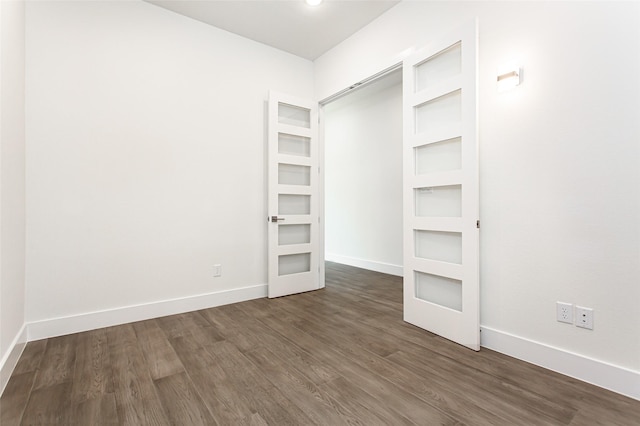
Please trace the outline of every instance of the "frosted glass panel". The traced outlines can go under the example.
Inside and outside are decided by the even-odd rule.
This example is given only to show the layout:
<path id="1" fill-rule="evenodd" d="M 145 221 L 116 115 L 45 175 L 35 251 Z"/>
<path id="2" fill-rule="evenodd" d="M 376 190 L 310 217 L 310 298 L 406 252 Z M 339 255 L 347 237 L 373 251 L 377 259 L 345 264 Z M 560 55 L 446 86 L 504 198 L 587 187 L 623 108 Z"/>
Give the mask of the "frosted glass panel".
<path id="1" fill-rule="evenodd" d="M 306 215 L 310 214 L 310 195 L 278 194 L 278 215 Z"/>
<path id="2" fill-rule="evenodd" d="M 278 166 L 278 183 L 281 184 L 310 186 L 310 167 L 308 166 L 294 165 L 290 164 L 280 163 Z"/>
<path id="3" fill-rule="evenodd" d="M 278 133 L 278 153 L 282 154 L 291 155 L 301 156 L 306 157 L 310 157 L 310 138 L 282 133 Z"/>
<path id="4" fill-rule="evenodd" d="M 462 234 L 455 232 L 443 232 L 435 231 L 415 230 L 415 256 L 420 258 L 458 264 L 462 264 Z"/>
<path id="5" fill-rule="evenodd" d="M 278 226 L 278 245 L 305 244 L 310 243 L 311 233 L 311 224 L 305 224 L 285 225 L 281 223 Z"/>
<path id="6" fill-rule="evenodd" d="M 302 254 L 283 255 L 278 257 L 278 275 L 280 276 L 293 274 L 297 273 L 308 272 L 310 271 L 310 263 L 311 257 L 310 253 L 300 253 Z"/>
<path id="7" fill-rule="evenodd" d="M 442 186 L 436 187 L 415 189 L 415 215 L 421 217 L 461 217 L 462 197 L 462 192 L 461 185 L 453 185 L 449 186 Z"/>
<path id="8" fill-rule="evenodd" d="M 461 137 L 440 142 L 419 146 L 414 149 L 415 155 L 415 173 L 418 175 L 436 172 L 456 170 L 461 170 Z"/>
<path id="9" fill-rule="evenodd" d="M 291 125 L 299 127 L 310 128 L 310 110 L 308 109 L 281 103 L 278 103 L 278 121 L 279 123 Z"/>
<path id="10" fill-rule="evenodd" d="M 415 108 L 416 118 L 416 133 L 431 133 L 440 131 L 441 129 L 460 128 L 461 122 L 461 91 L 457 90 L 425 103 Z"/>
<path id="11" fill-rule="evenodd" d="M 416 298 L 440 305 L 458 311 L 462 312 L 462 282 L 457 280 L 415 271 L 415 282 Z"/>
<path id="12" fill-rule="evenodd" d="M 424 62 L 416 66 L 416 92 L 432 87 L 448 79 L 461 73 L 461 43 L 456 44 L 428 59 Z"/>

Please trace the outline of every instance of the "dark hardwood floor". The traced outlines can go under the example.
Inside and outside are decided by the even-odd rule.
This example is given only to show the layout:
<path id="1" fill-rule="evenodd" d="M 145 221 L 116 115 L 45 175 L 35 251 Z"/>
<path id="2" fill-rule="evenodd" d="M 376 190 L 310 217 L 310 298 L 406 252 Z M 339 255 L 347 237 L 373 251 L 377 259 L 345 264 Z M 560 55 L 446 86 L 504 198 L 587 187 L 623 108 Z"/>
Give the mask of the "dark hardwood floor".
<path id="1" fill-rule="evenodd" d="M 147 425 L 266 425 L 386 425 L 407 424 L 430 425 L 640 425 L 640 402 L 604 390 L 485 349 L 476 353 L 402 322 L 402 286 L 399 278 L 336 264 L 327 263 L 327 289 L 273 300 L 262 299 L 28 343 L 0 402 L 1 426 L 24 424 L 99 425 L 116 424 Z"/>

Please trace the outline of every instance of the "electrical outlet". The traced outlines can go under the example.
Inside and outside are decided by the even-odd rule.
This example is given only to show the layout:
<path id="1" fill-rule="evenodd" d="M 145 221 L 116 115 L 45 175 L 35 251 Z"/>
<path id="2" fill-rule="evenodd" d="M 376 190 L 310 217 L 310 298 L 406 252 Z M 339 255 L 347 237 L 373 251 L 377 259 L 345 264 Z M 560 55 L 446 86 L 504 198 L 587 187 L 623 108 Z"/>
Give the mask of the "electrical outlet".
<path id="1" fill-rule="evenodd" d="M 556 306 L 557 310 L 557 321 L 566 323 L 573 324 L 573 305 L 569 303 L 557 302 Z"/>
<path id="2" fill-rule="evenodd" d="M 213 276 L 216 277 L 220 277 L 222 274 L 222 269 L 220 264 L 215 264 L 213 267 Z"/>
<path id="3" fill-rule="evenodd" d="M 594 324 L 594 313 L 593 309 L 584 307 L 576 306 L 576 319 L 575 326 L 583 328 L 593 330 Z"/>

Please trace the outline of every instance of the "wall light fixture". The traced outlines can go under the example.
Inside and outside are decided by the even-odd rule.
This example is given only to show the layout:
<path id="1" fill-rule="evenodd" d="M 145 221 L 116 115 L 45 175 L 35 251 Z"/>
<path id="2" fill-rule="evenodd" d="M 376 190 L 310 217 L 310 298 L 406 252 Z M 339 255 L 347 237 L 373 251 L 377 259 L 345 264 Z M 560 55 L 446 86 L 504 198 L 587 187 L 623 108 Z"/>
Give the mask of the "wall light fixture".
<path id="1" fill-rule="evenodd" d="M 513 88 L 521 83 L 521 67 L 511 67 L 498 73 L 497 79 L 498 91 L 502 92 Z"/>

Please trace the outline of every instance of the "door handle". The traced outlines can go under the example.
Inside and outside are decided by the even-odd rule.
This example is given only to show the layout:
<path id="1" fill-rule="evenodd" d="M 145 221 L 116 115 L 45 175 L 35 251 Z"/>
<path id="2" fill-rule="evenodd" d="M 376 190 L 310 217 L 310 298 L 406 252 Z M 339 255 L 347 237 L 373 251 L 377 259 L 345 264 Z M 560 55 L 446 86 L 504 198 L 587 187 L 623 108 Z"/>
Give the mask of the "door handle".
<path id="1" fill-rule="evenodd" d="M 271 216 L 271 222 L 273 223 L 277 223 L 278 221 L 282 221 L 286 220 L 284 218 L 280 218 L 276 216 Z"/>

